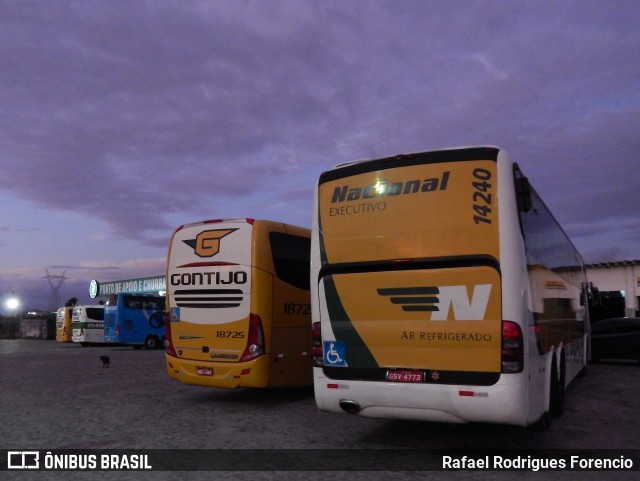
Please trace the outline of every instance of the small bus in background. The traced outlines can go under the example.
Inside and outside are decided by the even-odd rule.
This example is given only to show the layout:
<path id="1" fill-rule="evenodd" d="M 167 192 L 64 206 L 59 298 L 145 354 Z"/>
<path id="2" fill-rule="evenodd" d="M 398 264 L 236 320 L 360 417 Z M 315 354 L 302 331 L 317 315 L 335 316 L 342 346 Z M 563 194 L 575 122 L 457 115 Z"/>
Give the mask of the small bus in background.
<path id="1" fill-rule="evenodd" d="M 91 344 L 104 344 L 104 306 L 100 305 L 92 305 L 90 306 L 77 306 L 72 309 L 72 326 L 73 332 L 72 339 L 74 343 L 79 343 L 84 347 Z"/>
<path id="2" fill-rule="evenodd" d="M 72 307 L 62 307 L 57 310 L 56 319 L 56 342 L 72 342 L 73 333 L 72 324 Z"/>
<path id="3" fill-rule="evenodd" d="M 310 230 L 274 221 L 246 219 L 224 219 L 187 224 L 177 228 L 171 238 L 167 262 L 167 284 L 166 367 L 168 376 L 183 383 L 226 388 L 249 387 L 290 387 L 312 385 L 309 279 Z"/>
<path id="4" fill-rule="evenodd" d="M 165 296 L 148 294 L 120 293 L 109 296 L 104 306 L 104 342 L 109 343 L 115 343 L 131 345 L 135 348 L 158 349 L 163 345 L 165 332 Z"/>
<path id="5" fill-rule="evenodd" d="M 317 184 L 312 224 L 311 293 L 314 342 L 314 392 L 320 410 L 366 416 L 454 423 L 485 422 L 525 426 L 538 423 L 543 428 L 564 411 L 565 389 L 589 361 L 589 319 L 585 301 L 591 297 L 582 257 L 525 176 L 505 151 L 495 147 L 472 147 L 427 152 L 341 164 L 321 175 Z"/>

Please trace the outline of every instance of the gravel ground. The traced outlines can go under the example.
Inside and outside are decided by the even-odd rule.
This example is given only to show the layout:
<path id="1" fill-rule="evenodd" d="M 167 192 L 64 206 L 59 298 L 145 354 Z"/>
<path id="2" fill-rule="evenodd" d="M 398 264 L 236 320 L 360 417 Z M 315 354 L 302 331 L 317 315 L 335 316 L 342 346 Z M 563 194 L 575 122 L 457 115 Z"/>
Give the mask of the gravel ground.
<path id="1" fill-rule="evenodd" d="M 0 427 L 0 449 L 40 449 L 314 449 L 318 456 L 331 454 L 321 449 L 491 449 L 498 453 L 507 449 L 636 449 L 639 445 L 640 419 L 638 404 L 640 397 L 640 367 L 633 363 L 605 363 L 589 366 L 587 376 L 577 380 L 568 388 L 566 413 L 545 433 L 504 426 L 482 425 L 446 425 L 370 419 L 319 412 L 315 405 L 312 389 L 249 390 L 226 390 L 184 385 L 168 378 L 165 372 L 163 351 L 135 350 L 129 347 L 100 346 L 83 348 L 77 345 L 52 341 L 0 340 L 0 400 L 3 412 Z M 2 479 L 154 479 L 316 479 L 446 479 L 506 479 L 515 475 L 528 479 L 638 479 L 638 473 L 588 472 L 434 472 L 255 472 L 92 472 L 3 472 Z M 109 355 L 111 368 L 102 368 L 100 355 Z"/>

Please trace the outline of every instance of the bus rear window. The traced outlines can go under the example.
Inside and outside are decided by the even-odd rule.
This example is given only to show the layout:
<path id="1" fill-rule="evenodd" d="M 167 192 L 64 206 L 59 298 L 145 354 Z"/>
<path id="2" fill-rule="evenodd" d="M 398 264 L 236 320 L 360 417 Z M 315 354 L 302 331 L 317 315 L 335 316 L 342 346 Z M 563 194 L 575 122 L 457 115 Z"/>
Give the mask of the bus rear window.
<path id="1" fill-rule="evenodd" d="M 104 320 L 104 309 L 102 308 L 86 308 L 86 313 L 88 318 L 95 320 Z"/>
<path id="2" fill-rule="evenodd" d="M 155 298 L 147 296 L 124 296 L 124 303 L 125 307 L 131 309 L 154 310 L 164 310 L 165 306 L 164 299 L 160 298 Z"/>

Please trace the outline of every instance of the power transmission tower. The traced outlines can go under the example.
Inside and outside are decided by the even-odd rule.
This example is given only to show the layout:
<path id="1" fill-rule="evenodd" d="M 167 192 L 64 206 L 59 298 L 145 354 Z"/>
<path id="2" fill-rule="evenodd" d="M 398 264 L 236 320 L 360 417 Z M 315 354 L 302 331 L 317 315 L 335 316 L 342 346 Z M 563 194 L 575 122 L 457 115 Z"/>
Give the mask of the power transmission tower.
<path id="1" fill-rule="evenodd" d="M 65 276 L 66 269 L 61 276 L 55 275 L 50 274 L 46 268 L 47 275 L 42 277 L 47 279 L 52 289 L 50 294 L 49 299 L 48 311 L 51 312 L 58 309 L 61 304 L 59 291 L 62 284 L 64 280 L 71 279 Z"/>

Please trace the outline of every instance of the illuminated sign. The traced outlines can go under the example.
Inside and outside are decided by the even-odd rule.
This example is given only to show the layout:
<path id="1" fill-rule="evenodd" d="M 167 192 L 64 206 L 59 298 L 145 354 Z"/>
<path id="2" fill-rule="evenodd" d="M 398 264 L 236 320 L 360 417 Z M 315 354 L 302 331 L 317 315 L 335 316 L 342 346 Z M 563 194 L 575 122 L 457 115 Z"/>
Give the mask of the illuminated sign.
<path id="1" fill-rule="evenodd" d="M 98 295 L 99 285 L 97 280 L 93 279 L 92 281 L 91 279 L 89 290 L 90 296 L 92 299 L 96 297 Z"/>
<path id="2" fill-rule="evenodd" d="M 156 276 L 152 277 L 142 278 L 104 282 L 99 282 L 93 279 L 90 284 L 90 297 L 92 298 L 105 296 L 122 292 L 133 293 L 154 293 L 162 291 L 166 291 L 166 281 L 165 276 Z"/>

